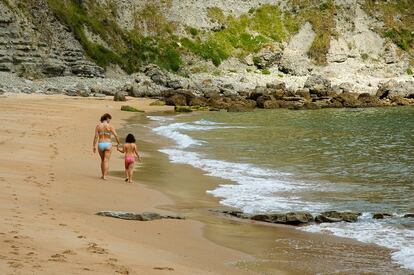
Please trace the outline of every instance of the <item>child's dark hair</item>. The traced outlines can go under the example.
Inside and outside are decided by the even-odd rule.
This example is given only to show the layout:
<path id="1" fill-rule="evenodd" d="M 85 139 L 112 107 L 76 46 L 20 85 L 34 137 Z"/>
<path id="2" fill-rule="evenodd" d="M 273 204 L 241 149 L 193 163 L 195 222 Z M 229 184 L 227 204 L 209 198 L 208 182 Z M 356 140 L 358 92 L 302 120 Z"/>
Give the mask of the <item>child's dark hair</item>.
<path id="1" fill-rule="evenodd" d="M 135 141 L 135 138 L 133 134 L 128 134 L 126 138 L 126 143 L 135 143 L 136 139 Z"/>

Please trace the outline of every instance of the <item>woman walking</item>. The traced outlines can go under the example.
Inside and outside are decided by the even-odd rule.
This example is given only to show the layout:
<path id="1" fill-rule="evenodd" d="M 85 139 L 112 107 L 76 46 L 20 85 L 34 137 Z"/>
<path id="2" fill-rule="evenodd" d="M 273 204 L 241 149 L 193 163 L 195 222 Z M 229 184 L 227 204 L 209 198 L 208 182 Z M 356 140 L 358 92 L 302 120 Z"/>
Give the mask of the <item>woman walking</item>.
<path id="1" fill-rule="evenodd" d="M 105 180 L 108 173 L 109 167 L 109 160 L 111 155 L 112 147 L 112 143 L 111 138 L 113 134 L 117 142 L 117 146 L 120 144 L 118 136 L 115 130 L 109 123 L 112 118 L 111 115 L 106 113 L 101 117 L 100 122 L 95 129 L 95 133 L 93 143 L 93 153 L 96 153 L 96 145 L 98 140 L 98 151 L 101 158 L 101 170 L 102 174 L 101 179 Z"/>

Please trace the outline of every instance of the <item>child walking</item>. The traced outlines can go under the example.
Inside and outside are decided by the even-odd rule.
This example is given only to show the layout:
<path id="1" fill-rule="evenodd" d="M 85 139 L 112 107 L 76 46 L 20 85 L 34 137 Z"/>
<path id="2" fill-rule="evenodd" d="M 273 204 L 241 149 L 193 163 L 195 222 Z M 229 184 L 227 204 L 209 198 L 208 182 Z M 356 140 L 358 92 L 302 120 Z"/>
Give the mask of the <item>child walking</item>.
<path id="1" fill-rule="evenodd" d="M 136 158 L 140 161 L 142 160 L 141 159 L 138 153 L 134 135 L 130 134 L 128 134 L 126 138 L 125 143 L 122 148 L 123 149 L 117 148 L 117 150 L 122 153 L 125 153 L 125 168 L 126 182 L 132 183 L 132 178 L 134 170 L 134 166 Z"/>

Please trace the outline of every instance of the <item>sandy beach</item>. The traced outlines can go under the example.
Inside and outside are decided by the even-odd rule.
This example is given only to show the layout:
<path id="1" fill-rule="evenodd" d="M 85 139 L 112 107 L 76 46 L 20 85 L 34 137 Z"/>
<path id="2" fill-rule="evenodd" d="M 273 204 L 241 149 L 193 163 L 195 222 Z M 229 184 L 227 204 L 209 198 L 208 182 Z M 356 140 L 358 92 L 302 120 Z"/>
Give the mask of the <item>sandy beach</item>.
<path id="1" fill-rule="evenodd" d="M 161 212 L 155 206 L 171 203 L 170 199 L 156 191 L 150 190 L 141 185 L 127 185 L 120 178 L 112 177 L 106 181 L 99 180 L 99 156 L 92 154 L 93 127 L 104 112 L 112 113 L 114 127 L 120 127 L 123 121 L 133 114 L 119 111 L 122 104 L 107 100 L 71 98 L 60 96 L 36 96 L 15 95 L 1 99 L 0 110 L 3 129 L 0 134 L 0 185 L 3 190 L 0 199 L 0 211 L 3 221 L 0 226 L 0 274 L 57 274 L 63 272 L 67 274 L 164 274 L 173 271 L 177 274 L 241 274 L 241 270 L 230 264 L 249 257 L 245 254 L 217 245 L 202 236 L 203 223 L 192 220 L 164 220 L 148 222 L 123 221 L 93 215 L 100 210 L 124 210 L 140 212 L 154 210 Z M 167 107 L 149 107 L 150 100 L 141 99 L 127 102 L 132 106 L 148 111 L 163 110 Z M 122 169 L 121 155 L 113 153 L 110 169 Z"/>
<path id="2" fill-rule="evenodd" d="M 186 165 L 171 164 L 166 156 L 158 152 L 159 146 L 169 142 L 155 136 L 144 126 L 149 123 L 145 116 L 120 111 L 121 103 L 106 99 L 98 99 L 57 96 L 10 95 L 0 98 L 0 112 L 3 127 L 0 133 L 0 185 L 3 191 L 0 198 L 0 212 L 3 218 L 0 228 L 0 274 L 9 274 L 132 274 L 331 274 L 339 270 L 344 274 L 351 274 L 360 271 L 375 273 L 409 274 L 407 270 L 400 269 L 390 258 L 389 249 L 323 234 L 316 234 L 299 231 L 287 226 L 270 226 L 255 222 L 246 222 L 224 218 L 207 210 L 220 207 L 217 199 L 206 193 L 206 188 L 211 188 L 220 183 L 213 177 L 203 176 L 203 172 Z M 123 168 L 122 155 L 114 151 L 111 160 L 109 181 L 100 181 L 99 156 L 92 153 L 93 130 L 100 116 L 106 112 L 112 113 L 112 123 L 123 137 L 128 129 L 128 124 L 137 125 L 140 134 L 138 145 L 143 148 L 144 167 L 137 170 L 138 184 L 126 184 L 121 177 Z M 128 221 L 97 216 L 96 211 L 112 210 L 138 212 L 153 211 L 163 214 L 183 214 L 187 220 L 162 220 L 146 222 Z M 158 107 L 148 105 L 153 101 L 148 99 L 130 99 L 127 104 L 148 112 L 167 111 L 171 107 Z"/>

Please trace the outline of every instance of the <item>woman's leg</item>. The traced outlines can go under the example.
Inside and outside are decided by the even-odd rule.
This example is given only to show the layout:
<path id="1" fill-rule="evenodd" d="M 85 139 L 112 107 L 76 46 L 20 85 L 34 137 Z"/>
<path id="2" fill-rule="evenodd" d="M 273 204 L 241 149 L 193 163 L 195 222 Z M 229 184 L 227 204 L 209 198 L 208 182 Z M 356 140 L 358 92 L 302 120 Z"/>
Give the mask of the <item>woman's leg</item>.
<path id="1" fill-rule="evenodd" d="M 108 174 L 109 168 L 109 161 L 111 154 L 112 149 L 110 146 L 108 149 L 104 151 L 103 169 L 104 173 L 102 178 L 105 179 Z"/>
<path id="2" fill-rule="evenodd" d="M 101 171 L 102 175 L 101 178 L 104 179 L 105 171 L 105 161 L 104 163 L 105 155 L 105 151 L 98 150 L 99 154 L 101 158 Z"/>

